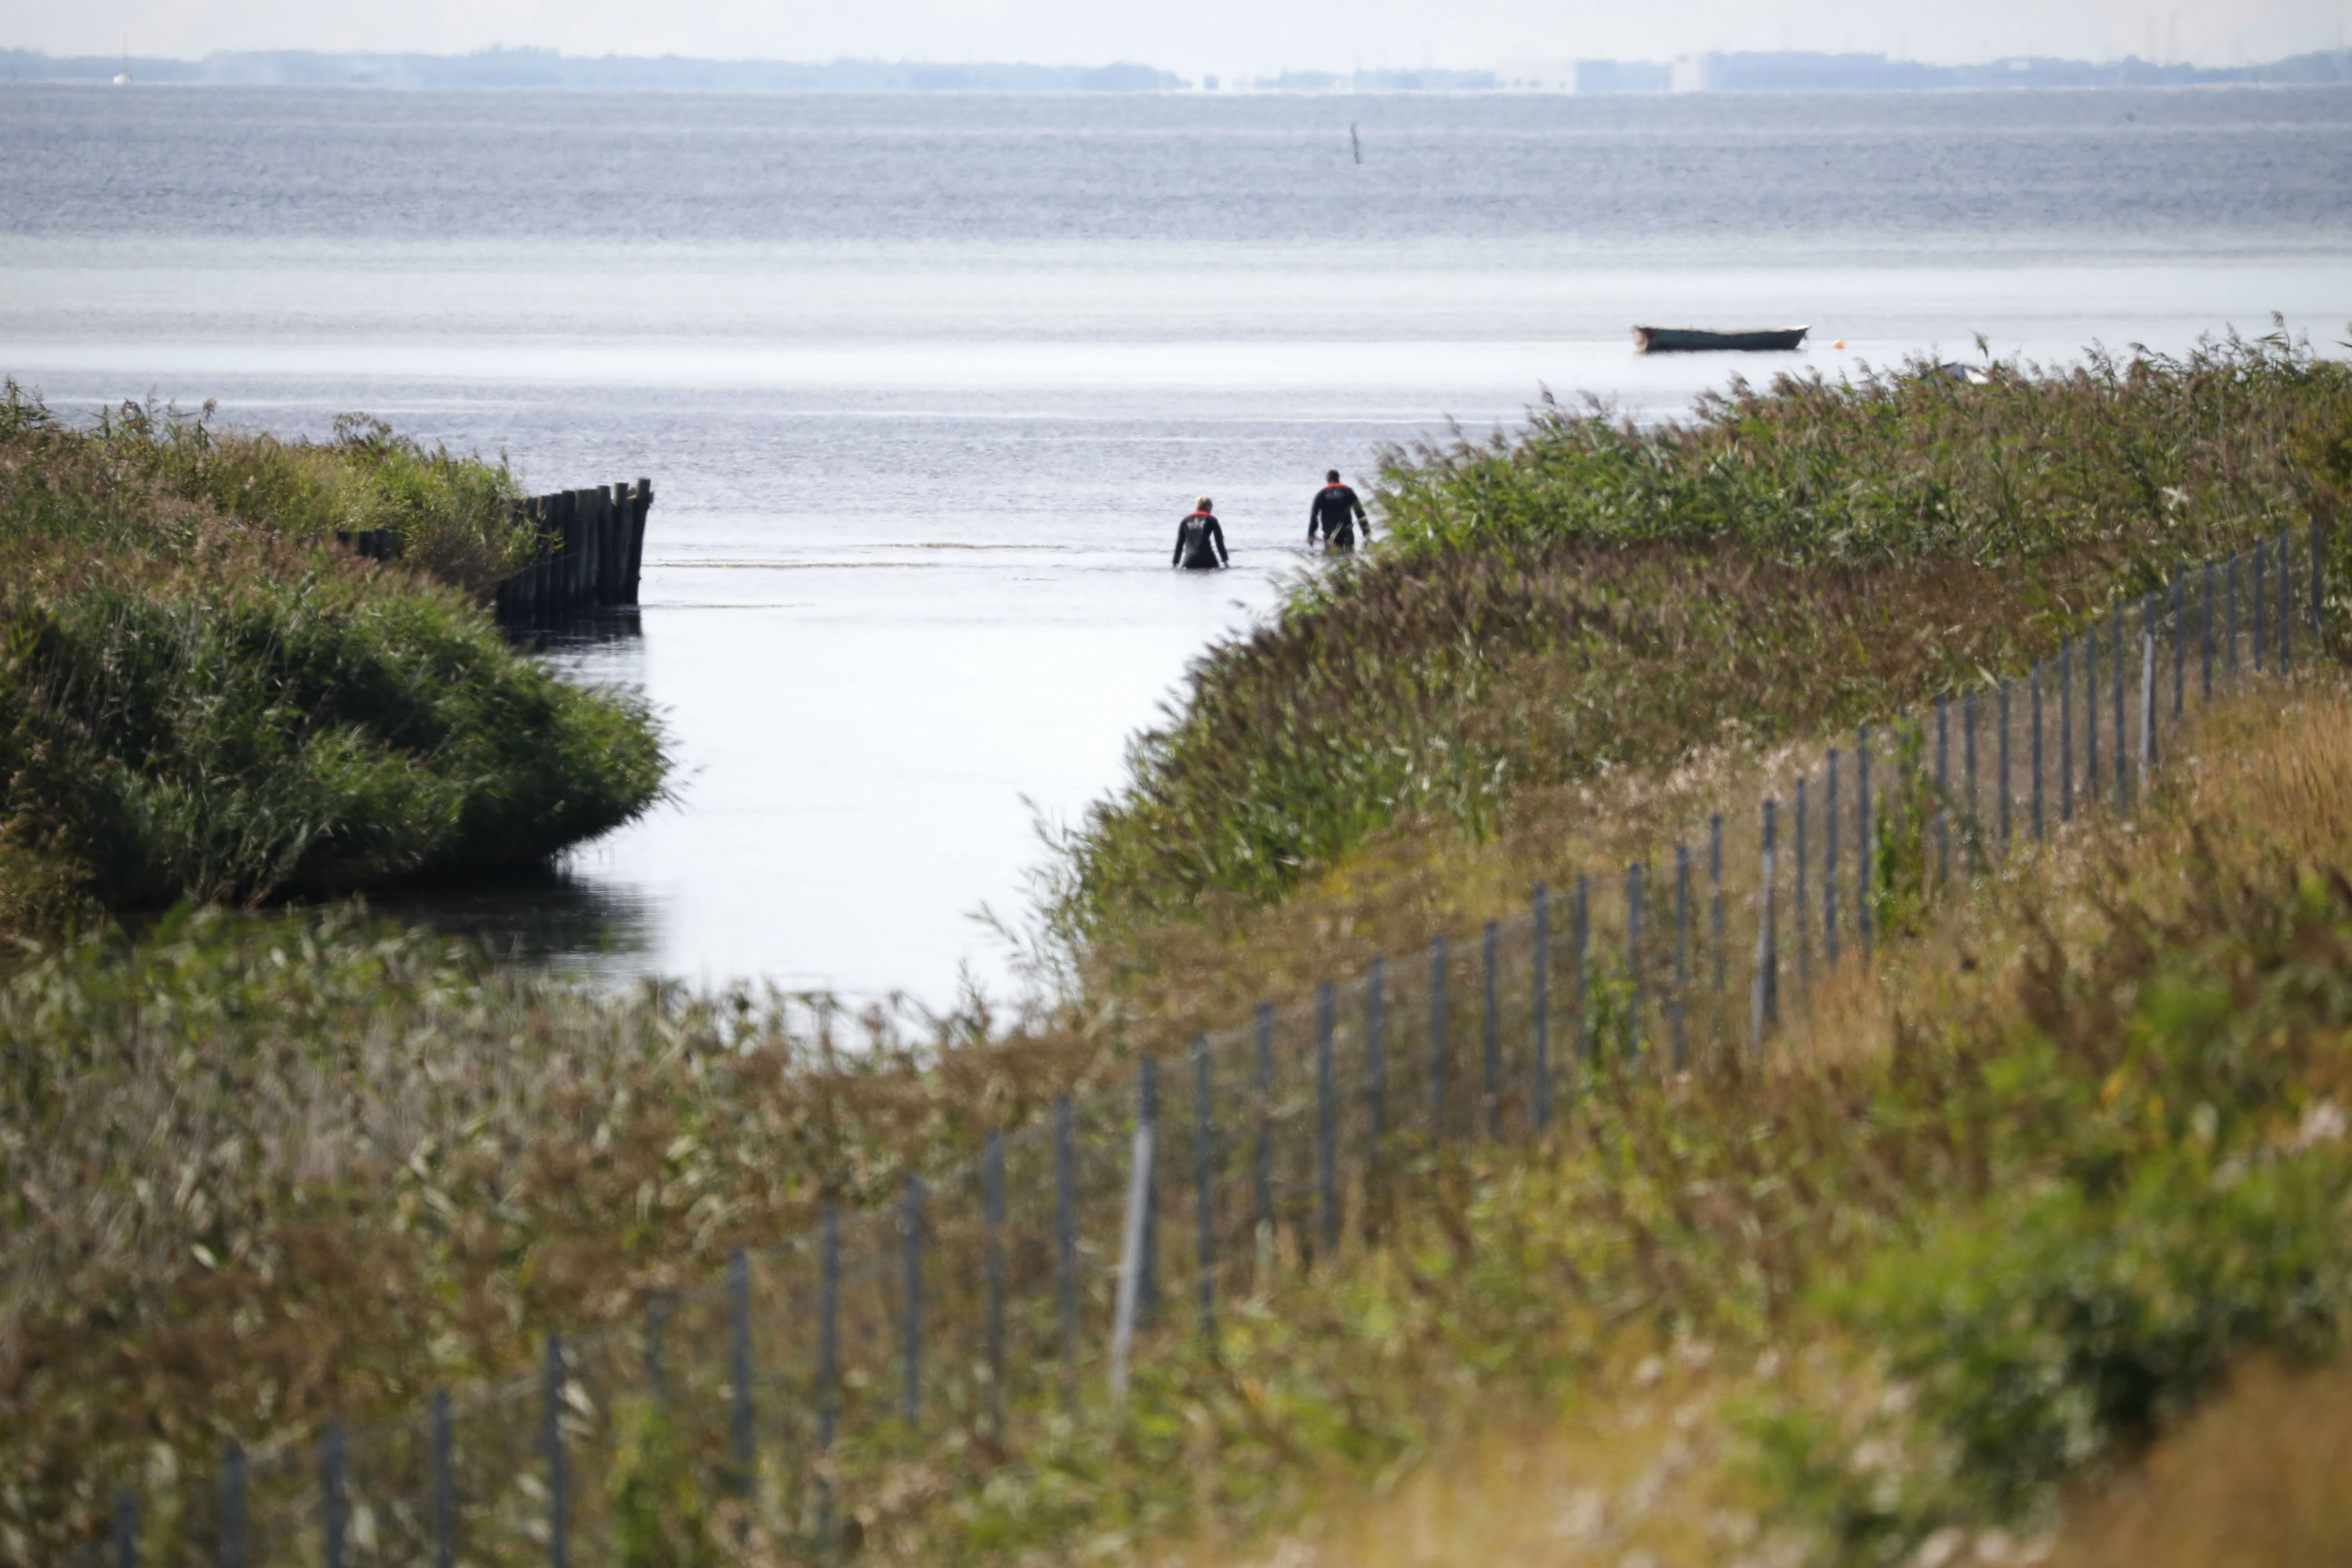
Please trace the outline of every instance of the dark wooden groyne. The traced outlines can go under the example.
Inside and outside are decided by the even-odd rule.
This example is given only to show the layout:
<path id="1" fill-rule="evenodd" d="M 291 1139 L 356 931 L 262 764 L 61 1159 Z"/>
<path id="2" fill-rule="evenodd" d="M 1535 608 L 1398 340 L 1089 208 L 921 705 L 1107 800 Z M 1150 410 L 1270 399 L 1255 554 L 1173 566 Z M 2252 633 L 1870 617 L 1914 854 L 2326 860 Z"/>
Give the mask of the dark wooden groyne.
<path id="1" fill-rule="evenodd" d="M 518 503 L 520 513 L 551 541 L 541 555 L 499 584 L 495 612 L 499 621 L 512 626 L 542 623 L 596 608 L 637 604 L 645 529 L 653 495 L 650 479 L 640 477 L 633 487 L 625 482 L 530 498 Z"/>

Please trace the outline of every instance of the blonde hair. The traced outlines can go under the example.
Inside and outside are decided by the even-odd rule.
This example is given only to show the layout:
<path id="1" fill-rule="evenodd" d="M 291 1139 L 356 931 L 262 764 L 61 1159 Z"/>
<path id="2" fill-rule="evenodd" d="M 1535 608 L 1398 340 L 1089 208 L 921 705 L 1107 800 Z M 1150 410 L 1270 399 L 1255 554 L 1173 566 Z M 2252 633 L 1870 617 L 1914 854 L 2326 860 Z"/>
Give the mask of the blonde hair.
<path id="1" fill-rule="evenodd" d="M 1196 502 L 1196 510 L 1202 512 L 1208 512 L 1213 510 L 1213 502 L 1211 497 L 1202 496 Z"/>

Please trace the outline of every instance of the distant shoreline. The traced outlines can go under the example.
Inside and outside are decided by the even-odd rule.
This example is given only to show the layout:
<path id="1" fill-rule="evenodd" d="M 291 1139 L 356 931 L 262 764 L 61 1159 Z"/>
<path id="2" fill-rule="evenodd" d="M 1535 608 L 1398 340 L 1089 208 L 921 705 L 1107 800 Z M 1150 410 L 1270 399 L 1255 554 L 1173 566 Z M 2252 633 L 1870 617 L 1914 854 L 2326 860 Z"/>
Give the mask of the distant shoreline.
<path id="1" fill-rule="evenodd" d="M 216 52 L 198 59 L 127 57 L 54 57 L 36 50 L 0 49 L 0 79 L 9 83 L 327 87 L 367 87 L 397 90 L 508 89 L 1048 94 L 1069 93 L 1528 93 L 1612 95 L 2132 88 L 2237 85 L 2331 85 L 2352 81 L 2352 48 L 2306 53 L 2267 63 L 2221 68 L 2126 58 L 2101 62 L 2018 56 L 1973 64 L 1941 65 L 1855 53 L 1700 52 L 1663 62 L 1592 59 L 1506 63 L 1486 69 L 1289 70 L 1260 79 L 1190 79 L 1135 61 L 1090 66 L 839 59 L 824 62 L 564 55 L 546 48 L 494 48 L 464 55 L 261 51 Z"/>

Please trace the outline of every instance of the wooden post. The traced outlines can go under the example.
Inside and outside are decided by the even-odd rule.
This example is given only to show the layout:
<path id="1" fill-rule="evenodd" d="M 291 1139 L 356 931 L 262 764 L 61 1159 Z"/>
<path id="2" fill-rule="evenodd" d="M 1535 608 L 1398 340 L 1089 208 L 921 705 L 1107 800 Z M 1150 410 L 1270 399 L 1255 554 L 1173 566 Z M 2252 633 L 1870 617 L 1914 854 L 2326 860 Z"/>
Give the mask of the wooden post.
<path id="1" fill-rule="evenodd" d="M 833 1491 L 829 1461 L 836 1435 L 841 1404 L 838 1321 L 840 1268 L 839 1219 L 837 1207 L 828 1205 L 824 1208 L 821 1221 L 817 1385 L 818 1534 L 821 1550 L 830 1551 L 833 1530 Z"/>
<path id="2" fill-rule="evenodd" d="M 1722 877 L 1723 871 L 1723 839 L 1721 813 L 1713 813 L 1709 821 L 1710 944 L 1713 964 L 1713 991 L 1720 995 L 1727 983 L 1727 942 Z"/>
<path id="3" fill-rule="evenodd" d="M 1482 933 L 1482 1098 L 1486 1137 L 1493 1139 L 1500 1136 L 1499 1001 L 1497 979 L 1499 928 L 1497 921 L 1486 921 Z"/>
<path id="4" fill-rule="evenodd" d="M 1589 919 L 1588 879 L 1580 874 L 1577 880 L 1571 926 L 1572 998 L 1576 1023 L 1575 1042 L 1579 1057 L 1589 1071 L 1598 1048 L 1591 1019 L 1588 973 Z"/>
<path id="5" fill-rule="evenodd" d="M 346 1437 L 341 1422 L 329 1422 L 322 1432 L 320 1465 L 321 1534 L 320 1538 L 322 1568 L 348 1568 L 347 1533 L 349 1514 L 346 1479 Z"/>
<path id="6" fill-rule="evenodd" d="M 1776 802 L 1769 797 L 1762 805 L 1762 841 L 1759 860 L 1760 879 L 1758 907 L 1758 936 L 1751 998 L 1750 1050 L 1760 1050 L 1769 1032 L 1778 1023 L 1777 994 L 1776 896 Z"/>
<path id="7" fill-rule="evenodd" d="M 544 1459 L 547 1468 L 547 1492 L 548 1562 L 551 1568 L 569 1568 L 568 1526 L 569 1519 L 569 1481 L 562 1427 L 565 1368 L 561 1335 L 550 1334 L 547 1343 L 542 1393 Z"/>
<path id="8" fill-rule="evenodd" d="M 241 1447 L 233 1440 L 225 1447 L 220 1477 L 220 1512 L 219 1568 L 247 1568 L 247 1535 L 248 1473 L 247 1458 Z M 444 1509 L 436 1507 L 436 1550 L 434 1568 L 451 1568 L 452 1557 L 441 1549 L 440 1542 L 447 1539 L 447 1531 L 440 1526 Z M 446 1391 L 436 1393 L 436 1427 L 446 1423 Z"/>
<path id="9" fill-rule="evenodd" d="M 1641 948 L 1643 906 L 1643 869 L 1637 861 L 1628 865 L 1625 880 L 1626 937 L 1626 958 L 1629 984 L 1627 1016 L 1627 1059 L 1637 1061 L 1642 1053 L 1643 968 Z"/>
<path id="10" fill-rule="evenodd" d="M 1937 841 L 1937 879 L 1939 891 L 1948 891 L 1949 883 L 1950 796 L 1948 774 L 1948 704 L 1946 697 L 1939 695 L 1935 701 L 1936 729 L 1935 780 L 1937 806 L 1935 821 Z"/>
<path id="11" fill-rule="evenodd" d="M 1274 1010 L 1270 1003 L 1260 1003 L 1255 1011 L 1255 1051 L 1253 1083 L 1254 1112 L 1256 1134 L 1253 1163 L 1253 1232 L 1261 1257 L 1271 1241 L 1275 1222 L 1273 1194 L 1274 1137 L 1272 1117 L 1273 1062 L 1272 1042 Z M 1261 1278 L 1253 1279 L 1254 1288 L 1263 1292 L 1270 1282 Z"/>
<path id="12" fill-rule="evenodd" d="M 1839 752 L 1835 746 L 1828 748 L 1826 759 L 1822 837 L 1823 848 L 1822 883 L 1822 923 L 1824 965 L 1834 968 L 1839 957 L 1837 900 Z"/>
<path id="13" fill-rule="evenodd" d="M 1160 1297 L 1160 1284 L 1156 1202 L 1147 1202 L 1142 1217 L 1138 1308 L 1147 1323 L 1156 1313 Z M 1157 1059 L 1146 1057 L 1138 1063 L 1137 1111 L 1139 1121 L 1150 1128 L 1156 1142 L 1158 1132 L 1159 1107 Z M 1146 1194 L 1148 1199 L 1157 1194 L 1155 1190 Z M 1156 1160 L 1152 1170 L 1156 1183 Z"/>
<path id="14" fill-rule="evenodd" d="M 1320 1243 L 1327 1257 L 1338 1252 L 1340 1221 L 1336 1179 L 1337 1150 L 1336 1088 L 1333 1063 L 1334 1001 L 1332 986 L 1327 982 L 1318 984 L 1316 999 L 1317 1157 Z"/>
<path id="15" fill-rule="evenodd" d="M 115 1568 L 139 1568 L 139 1506 L 135 1495 L 126 1487 L 116 1492 L 111 1531 Z"/>
<path id="16" fill-rule="evenodd" d="M 457 1503 L 454 1482 L 454 1439 L 451 1399 L 446 1387 L 436 1389 L 431 1408 L 430 1448 L 431 1527 L 434 1538 L 434 1568 L 455 1568 L 457 1561 L 456 1542 Z M 240 1484 L 238 1529 L 241 1542 L 243 1522 Z M 241 1546 L 237 1568 L 242 1568 Z"/>
<path id="17" fill-rule="evenodd" d="M 1371 961 L 1367 979 L 1366 1068 L 1366 1093 L 1371 1161 L 1378 1163 L 1386 1131 L 1385 957 L 1377 954 Z"/>
<path id="18" fill-rule="evenodd" d="M 991 1435 L 1001 1441 L 1004 1433 L 1006 1356 L 1004 1229 L 1007 1216 L 1002 1131 L 992 1129 L 986 1139 L 983 1196 L 986 1247 L 984 1260 L 987 1311 L 985 1349 L 989 1386 L 988 1425 Z"/>
<path id="19" fill-rule="evenodd" d="M 1056 1097 L 1055 1111 L 1055 1247 L 1057 1299 L 1065 1401 L 1075 1403 L 1078 1321 L 1076 1223 L 1076 1188 L 1073 1109 L 1069 1095 Z"/>
<path id="20" fill-rule="evenodd" d="M 1207 1035 L 1197 1036 L 1192 1047 L 1195 1096 L 1194 1158 L 1199 1328 L 1203 1342 L 1213 1344 L 1215 1337 L 1215 1268 L 1216 1258 L 1213 1194 L 1214 1125 L 1213 1117 L 1211 1058 Z"/>
<path id="21" fill-rule="evenodd" d="M 1672 1007 L 1672 1037 L 1673 1069 L 1678 1074 L 1687 1069 L 1685 1022 L 1685 1005 L 1687 990 L 1688 909 L 1690 894 L 1690 856 L 1687 845 L 1679 843 L 1675 846 L 1674 997 Z"/>
<path id="22" fill-rule="evenodd" d="M 1444 1139 L 1447 1082 L 1446 945 L 1442 935 L 1432 938 L 1429 949 L 1428 1008 L 1428 1032 L 1430 1057 L 1431 1124 L 1433 1142 Z"/>
<path id="23" fill-rule="evenodd" d="M 633 605 L 638 603 L 644 537 L 653 494 L 650 479 L 641 477 L 637 481 L 631 511 L 623 602 Z"/>
<path id="24" fill-rule="evenodd" d="M 1539 1136 L 1549 1129 L 1551 1111 L 1551 1096 L 1549 1023 L 1549 920 L 1548 886 L 1538 883 L 1533 891 L 1531 913 L 1531 978 L 1533 1112 L 1534 1130 Z"/>
<path id="25" fill-rule="evenodd" d="M 2101 690 L 2097 675 L 2098 626 L 2095 623 L 2083 636 L 2086 717 L 2084 795 L 2086 808 L 2095 806 L 2099 797 L 2098 780 L 2098 713 Z"/>
<path id="26" fill-rule="evenodd" d="M 909 1175 L 906 1181 L 903 1203 L 902 1237 L 904 1258 L 904 1331 L 902 1407 L 904 1418 L 910 1430 L 919 1428 L 922 1404 L 921 1384 L 924 1342 L 925 1297 L 923 1268 L 923 1238 L 925 1225 L 925 1186 L 919 1177 Z"/>
<path id="27" fill-rule="evenodd" d="M 2073 698 L 2072 660 L 2073 638 L 2063 638 L 2059 658 L 2059 783 L 2060 786 L 2059 820 L 2061 824 L 2071 822 L 2074 794 L 2072 705 Z"/>
<path id="28" fill-rule="evenodd" d="M 2185 659 L 2187 642 L 2186 597 L 2186 564 L 2176 564 L 2172 581 L 2172 603 L 2171 609 L 2173 663 L 2173 692 L 2172 717 L 2177 723 L 2183 718 L 2185 711 Z"/>
<path id="29" fill-rule="evenodd" d="M 750 1284 L 747 1255 L 738 1247 L 730 1253 L 727 1273 L 729 1334 L 730 1489 L 740 1498 L 751 1497 L 755 1460 L 755 1438 L 752 1357 L 750 1327 Z"/>
<path id="30" fill-rule="evenodd" d="M 1873 949 L 1873 919 L 1870 902 L 1874 856 L 1872 841 L 1872 805 L 1868 726 L 1858 727 L 1855 757 L 1856 776 L 1855 797 L 1856 847 L 1855 890 L 1857 932 L 1864 959 L 1868 960 Z"/>

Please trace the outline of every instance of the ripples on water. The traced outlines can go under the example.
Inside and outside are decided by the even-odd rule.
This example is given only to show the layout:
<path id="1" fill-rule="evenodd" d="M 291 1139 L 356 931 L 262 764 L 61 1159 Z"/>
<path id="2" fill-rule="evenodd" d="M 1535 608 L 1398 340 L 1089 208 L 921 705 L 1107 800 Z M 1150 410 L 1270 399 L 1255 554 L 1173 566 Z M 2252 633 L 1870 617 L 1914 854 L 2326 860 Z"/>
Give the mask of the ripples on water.
<path id="1" fill-rule="evenodd" d="M 0 89 L 0 365 L 70 405 L 154 393 L 269 427 L 322 432 L 335 411 L 362 406 L 429 437 L 510 456 L 539 489 L 652 475 L 657 489 L 642 611 L 547 650 L 567 675 L 639 685 L 668 712 L 682 762 L 678 805 L 532 879 L 421 906 L 530 958 L 616 977 L 656 971 L 950 997 L 960 963 L 1002 986 L 1003 958 L 966 915 L 982 900 L 1013 910 L 1036 849 L 1024 797 L 1065 818 L 1117 784 L 1121 749 L 1204 645 L 1271 605 L 1325 466 L 1368 475 L 1378 447 L 1508 420 L 1543 387 L 1601 392 L 1631 413 L 1668 413 L 1727 375 L 1975 349 L 2063 358 L 2094 338 L 2175 349 L 2226 324 L 2263 331 L 2271 310 L 2331 342 L 2352 310 L 2352 89 L 1664 98 L 985 98 L 56 89 Z M 1773 360 L 1636 360 L 1625 342 L 1632 321 L 1816 324 L 1811 353 Z M 1164 571 L 1174 519 L 1205 490 L 1228 521 L 1238 570 L 1208 582 Z"/>

